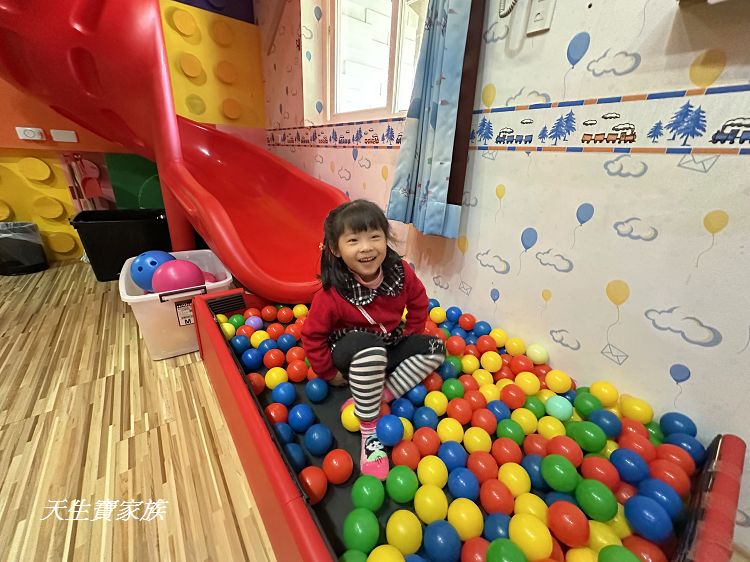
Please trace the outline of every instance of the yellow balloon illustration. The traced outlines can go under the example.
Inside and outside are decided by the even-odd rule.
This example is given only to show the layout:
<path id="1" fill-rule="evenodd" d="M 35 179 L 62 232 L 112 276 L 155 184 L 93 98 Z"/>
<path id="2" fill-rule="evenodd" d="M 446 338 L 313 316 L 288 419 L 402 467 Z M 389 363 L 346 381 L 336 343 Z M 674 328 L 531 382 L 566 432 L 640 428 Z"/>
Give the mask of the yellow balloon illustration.
<path id="1" fill-rule="evenodd" d="M 705 215 L 703 222 L 705 228 L 710 234 L 715 235 L 727 226 L 729 219 L 728 214 L 722 210 L 714 210 Z"/>
<path id="2" fill-rule="evenodd" d="M 387 181 L 389 175 L 389 171 L 388 167 L 384 165 L 381 170 L 381 175 L 384 181 Z"/>
<path id="3" fill-rule="evenodd" d="M 333 172 L 334 172 L 335 168 L 335 164 L 332 160 L 329 165 L 330 171 Z"/>
<path id="4" fill-rule="evenodd" d="M 630 294 L 630 290 L 628 284 L 621 280 L 615 280 L 608 283 L 606 287 L 606 293 L 609 299 L 614 305 L 619 307 L 621 305 L 627 300 Z"/>
<path id="5" fill-rule="evenodd" d="M 482 102 L 487 108 L 491 107 L 496 95 L 496 88 L 493 83 L 489 83 L 483 87 L 482 92 Z"/>
<path id="6" fill-rule="evenodd" d="M 706 88 L 710 86 L 717 80 L 724 70 L 727 60 L 725 52 L 719 49 L 710 49 L 700 54 L 693 62 L 690 67 L 689 74 L 691 80 L 697 87 Z"/>
<path id="7" fill-rule="evenodd" d="M 551 291 L 548 289 L 544 289 L 541 294 L 542 297 L 545 302 L 547 302 L 551 299 L 552 295 Z"/>
<path id="8" fill-rule="evenodd" d="M 464 235 L 460 235 L 457 240 L 457 245 L 462 254 L 465 254 L 468 248 L 468 240 L 466 236 Z"/>
<path id="9" fill-rule="evenodd" d="M 505 185 L 501 184 L 497 185 L 495 190 L 496 196 L 499 200 L 502 200 L 506 192 L 506 190 Z"/>

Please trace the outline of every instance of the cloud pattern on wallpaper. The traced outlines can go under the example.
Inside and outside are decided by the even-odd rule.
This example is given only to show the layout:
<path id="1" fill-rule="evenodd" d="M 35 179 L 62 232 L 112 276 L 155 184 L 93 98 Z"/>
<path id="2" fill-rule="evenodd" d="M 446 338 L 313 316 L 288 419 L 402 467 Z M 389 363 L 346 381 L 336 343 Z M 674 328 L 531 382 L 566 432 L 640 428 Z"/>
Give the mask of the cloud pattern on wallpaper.
<path id="1" fill-rule="evenodd" d="M 343 180 L 348 181 L 351 179 L 351 171 L 345 168 L 341 167 L 338 171 L 338 177 Z"/>
<path id="2" fill-rule="evenodd" d="M 476 254 L 476 257 L 481 267 L 488 268 L 499 274 L 506 274 L 510 272 L 510 264 L 500 256 L 496 254 L 490 255 L 490 249 Z"/>
<path id="3" fill-rule="evenodd" d="M 613 159 L 605 161 L 603 167 L 607 174 L 614 177 L 617 176 L 625 178 L 638 178 L 646 174 L 648 166 L 645 162 L 627 154 L 623 154 Z"/>
<path id="4" fill-rule="evenodd" d="M 433 283 L 434 283 L 436 287 L 443 289 L 449 289 L 450 287 L 449 283 L 440 275 L 438 275 L 433 277 Z"/>
<path id="5" fill-rule="evenodd" d="M 619 236 L 630 239 L 649 242 L 655 240 L 658 235 L 658 231 L 655 227 L 645 224 L 641 218 L 637 217 L 632 217 L 622 221 L 618 221 L 613 224 L 613 228 Z"/>
<path id="6" fill-rule="evenodd" d="M 495 43 L 507 37 L 509 29 L 510 28 L 506 25 L 496 21 L 491 24 L 483 33 L 483 39 L 486 44 Z"/>
<path id="7" fill-rule="evenodd" d="M 526 87 L 522 87 L 514 96 L 508 97 L 505 104 L 506 106 L 525 105 L 544 103 L 549 103 L 551 99 L 549 94 L 540 92 L 536 90 L 525 91 Z"/>
<path id="8" fill-rule="evenodd" d="M 580 350 L 581 346 L 580 341 L 570 334 L 569 330 L 563 329 L 554 329 L 549 331 L 550 336 L 555 343 L 574 351 Z"/>
<path id="9" fill-rule="evenodd" d="M 544 251 L 536 252 L 536 258 L 541 265 L 554 268 L 557 272 L 568 273 L 572 271 L 574 267 L 573 262 L 561 254 L 557 253 L 553 253 L 553 249 L 551 248 Z"/>
<path id="10" fill-rule="evenodd" d="M 362 157 L 358 162 L 358 166 L 362 168 L 368 169 L 370 168 L 372 163 L 370 159 L 366 157 Z"/>
<path id="11" fill-rule="evenodd" d="M 641 57 L 639 53 L 629 53 L 625 51 L 612 52 L 612 49 L 608 49 L 598 58 L 593 60 L 587 64 L 587 69 L 594 77 L 601 77 L 610 73 L 616 76 L 622 76 L 630 73 L 637 69 L 641 62 Z"/>
<path id="12" fill-rule="evenodd" d="M 693 316 L 688 316 L 679 311 L 679 305 L 663 310 L 649 309 L 644 313 L 645 317 L 649 320 L 654 328 L 661 331 L 666 331 L 678 334 L 682 339 L 688 343 L 704 347 L 713 347 L 719 345 L 722 341 L 722 335 L 716 328 L 706 325 L 699 319 Z"/>

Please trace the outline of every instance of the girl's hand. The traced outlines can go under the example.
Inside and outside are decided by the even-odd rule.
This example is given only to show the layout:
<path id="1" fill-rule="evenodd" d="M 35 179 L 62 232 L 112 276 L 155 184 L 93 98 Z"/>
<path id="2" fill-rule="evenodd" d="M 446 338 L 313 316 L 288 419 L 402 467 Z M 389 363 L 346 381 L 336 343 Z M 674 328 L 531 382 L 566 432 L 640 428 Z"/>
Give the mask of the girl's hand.
<path id="1" fill-rule="evenodd" d="M 331 380 L 329 382 L 330 385 L 336 387 L 341 387 L 345 386 L 349 383 L 348 382 L 343 376 L 341 372 L 337 371 L 337 373 L 335 377 Z"/>

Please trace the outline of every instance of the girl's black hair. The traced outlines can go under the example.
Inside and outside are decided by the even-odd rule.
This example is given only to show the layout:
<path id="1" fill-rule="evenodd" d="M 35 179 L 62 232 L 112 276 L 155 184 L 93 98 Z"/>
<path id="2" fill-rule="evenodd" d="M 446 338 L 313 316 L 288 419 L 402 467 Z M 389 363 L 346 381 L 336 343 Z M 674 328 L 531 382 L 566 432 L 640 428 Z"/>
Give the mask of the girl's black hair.
<path id="1" fill-rule="evenodd" d="M 338 249 L 338 239 L 348 229 L 355 233 L 366 231 L 372 229 L 379 229 L 383 231 L 388 242 L 393 241 L 391 230 L 387 219 L 381 208 L 370 201 L 360 199 L 344 203 L 330 212 L 324 222 L 324 237 L 321 258 L 320 277 L 323 289 L 327 290 L 332 286 L 340 292 L 344 291 L 348 286 L 349 270 L 342 258 L 338 257 L 331 251 L 332 247 Z M 384 270 L 391 268 L 402 259 L 389 245 L 382 266 Z"/>

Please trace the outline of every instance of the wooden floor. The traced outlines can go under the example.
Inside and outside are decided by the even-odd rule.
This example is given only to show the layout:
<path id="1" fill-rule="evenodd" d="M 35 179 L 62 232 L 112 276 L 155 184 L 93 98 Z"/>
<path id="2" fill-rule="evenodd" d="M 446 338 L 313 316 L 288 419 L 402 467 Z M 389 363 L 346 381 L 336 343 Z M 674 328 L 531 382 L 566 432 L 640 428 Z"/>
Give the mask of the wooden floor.
<path id="1" fill-rule="evenodd" d="M 116 282 L 98 283 L 87 264 L 71 263 L 39 274 L 17 277 L 0 277 L 0 559 L 16 561 L 59 560 L 221 560 L 275 560 L 231 438 L 198 354 L 152 363 L 129 308 L 120 299 Z M 54 511 L 52 501 L 67 500 L 68 509 L 76 499 L 85 502 L 79 509 Z M 127 522 L 123 501 L 143 502 Z M 118 501 L 108 516 L 101 503 L 97 521 L 97 502 Z M 163 521 L 158 515 L 158 499 L 167 501 Z"/>

